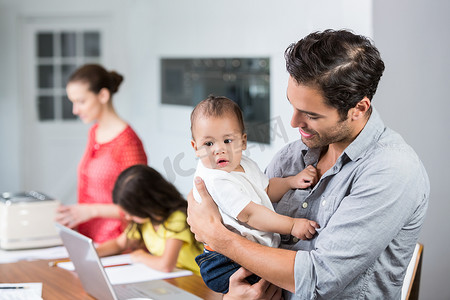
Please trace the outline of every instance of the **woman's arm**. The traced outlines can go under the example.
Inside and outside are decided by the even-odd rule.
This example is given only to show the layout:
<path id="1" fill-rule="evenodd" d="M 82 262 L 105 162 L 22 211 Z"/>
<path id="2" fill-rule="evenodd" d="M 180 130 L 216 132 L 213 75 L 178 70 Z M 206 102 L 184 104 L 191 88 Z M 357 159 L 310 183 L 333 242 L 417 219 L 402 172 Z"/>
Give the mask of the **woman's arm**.
<path id="1" fill-rule="evenodd" d="M 221 221 L 221 217 L 213 200 L 207 191 L 203 181 L 199 178 L 195 178 L 196 187 L 202 199 L 201 203 L 197 203 L 194 199 L 191 192 L 188 197 L 188 222 L 197 240 L 207 243 L 210 247 L 233 260 L 245 268 L 272 283 L 278 286 L 293 292 L 295 287 L 294 274 L 294 265 L 296 252 L 288 250 L 268 247 L 250 241 L 232 232 L 225 228 Z"/>
<path id="2" fill-rule="evenodd" d="M 76 204 L 74 205 L 67 205 L 69 206 L 61 205 L 57 210 L 56 221 L 68 227 L 73 228 L 79 224 L 87 221 L 93 218 L 101 217 L 104 218 L 120 218 L 120 209 L 117 205 L 113 204 Z"/>
<path id="3" fill-rule="evenodd" d="M 120 211 L 121 211 L 120 207 L 115 204 L 84 204 L 86 205 L 88 210 L 90 210 L 91 214 L 91 218 L 95 218 L 99 217 L 104 218 L 119 218 L 120 216 Z"/>
<path id="4" fill-rule="evenodd" d="M 164 252 L 162 256 L 155 256 L 150 253 L 146 250 L 142 249 L 137 250 L 131 253 L 131 258 L 134 262 L 138 262 L 143 263 L 148 266 L 154 269 L 165 272 L 171 272 L 176 266 L 177 261 L 179 253 L 183 244 L 183 241 L 178 239 L 167 239 Z"/>

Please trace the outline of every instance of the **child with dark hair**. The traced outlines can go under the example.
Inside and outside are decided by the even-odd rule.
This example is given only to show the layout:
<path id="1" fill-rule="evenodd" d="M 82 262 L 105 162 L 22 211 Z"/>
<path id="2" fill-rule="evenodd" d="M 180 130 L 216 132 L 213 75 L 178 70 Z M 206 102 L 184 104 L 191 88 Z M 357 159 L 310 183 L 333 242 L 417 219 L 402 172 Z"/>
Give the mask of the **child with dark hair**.
<path id="1" fill-rule="evenodd" d="M 203 250 L 202 244 L 196 241 L 187 224 L 186 219 L 187 202 L 175 187 L 170 183 L 157 171 L 146 165 L 135 165 L 124 170 L 119 176 L 115 184 L 113 192 L 113 202 L 123 210 L 126 218 L 130 222 L 126 230 L 118 238 L 105 242 L 97 247 L 98 256 L 106 256 L 131 251 L 131 259 L 135 262 L 142 263 L 154 269 L 166 272 L 170 272 L 176 267 L 190 270 L 199 275 L 199 269 L 194 260 Z"/>

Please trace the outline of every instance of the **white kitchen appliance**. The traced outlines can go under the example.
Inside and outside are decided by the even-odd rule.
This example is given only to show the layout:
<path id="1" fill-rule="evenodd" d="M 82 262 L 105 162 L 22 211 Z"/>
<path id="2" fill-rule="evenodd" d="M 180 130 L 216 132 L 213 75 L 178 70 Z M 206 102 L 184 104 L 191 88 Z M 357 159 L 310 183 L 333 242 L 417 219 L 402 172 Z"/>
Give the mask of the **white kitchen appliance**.
<path id="1" fill-rule="evenodd" d="M 56 210 L 60 202 L 48 196 L 38 192 L 30 191 L 31 192 L 9 193 L 5 192 L 0 195 L 0 248 L 7 250 L 20 249 L 38 248 L 62 245 L 62 242 L 54 225 Z"/>

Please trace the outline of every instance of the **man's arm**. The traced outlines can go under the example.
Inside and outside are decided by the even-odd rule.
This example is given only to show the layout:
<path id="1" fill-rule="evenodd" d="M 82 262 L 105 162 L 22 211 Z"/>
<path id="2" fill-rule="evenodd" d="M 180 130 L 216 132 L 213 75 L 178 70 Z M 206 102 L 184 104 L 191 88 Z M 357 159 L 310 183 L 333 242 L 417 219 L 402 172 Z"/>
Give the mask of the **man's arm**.
<path id="1" fill-rule="evenodd" d="M 288 250 L 268 247 L 250 241 L 232 232 L 225 228 L 221 221 L 221 217 L 215 204 L 208 192 L 203 182 L 200 178 L 195 178 L 195 185 L 202 199 L 201 203 L 197 203 L 194 199 L 191 192 L 188 197 L 188 222 L 197 240 L 205 242 L 213 249 L 235 261 L 243 267 L 276 285 L 292 292 L 295 290 L 294 269 L 294 265 L 296 252 Z M 243 252 L 241 249 L 247 249 Z"/>

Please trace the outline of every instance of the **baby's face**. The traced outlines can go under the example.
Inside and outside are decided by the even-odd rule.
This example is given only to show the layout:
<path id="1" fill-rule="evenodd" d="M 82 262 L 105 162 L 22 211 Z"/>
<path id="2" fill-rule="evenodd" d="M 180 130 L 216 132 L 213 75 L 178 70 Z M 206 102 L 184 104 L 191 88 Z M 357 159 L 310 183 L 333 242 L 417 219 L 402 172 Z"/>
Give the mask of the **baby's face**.
<path id="1" fill-rule="evenodd" d="M 196 156 L 200 158 L 204 166 L 211 169 L 219 169 L 228 172 L 241 170 L 240 163 L 242 155 L 242 151 L 246 149 L 246 143 L 247 139 L 246 134 L 242 132 L 236 117 L 232 116 L 219 117 L 197 118 L 193 131 L 194 138 L 191 143 L 196 153 Z"/>

